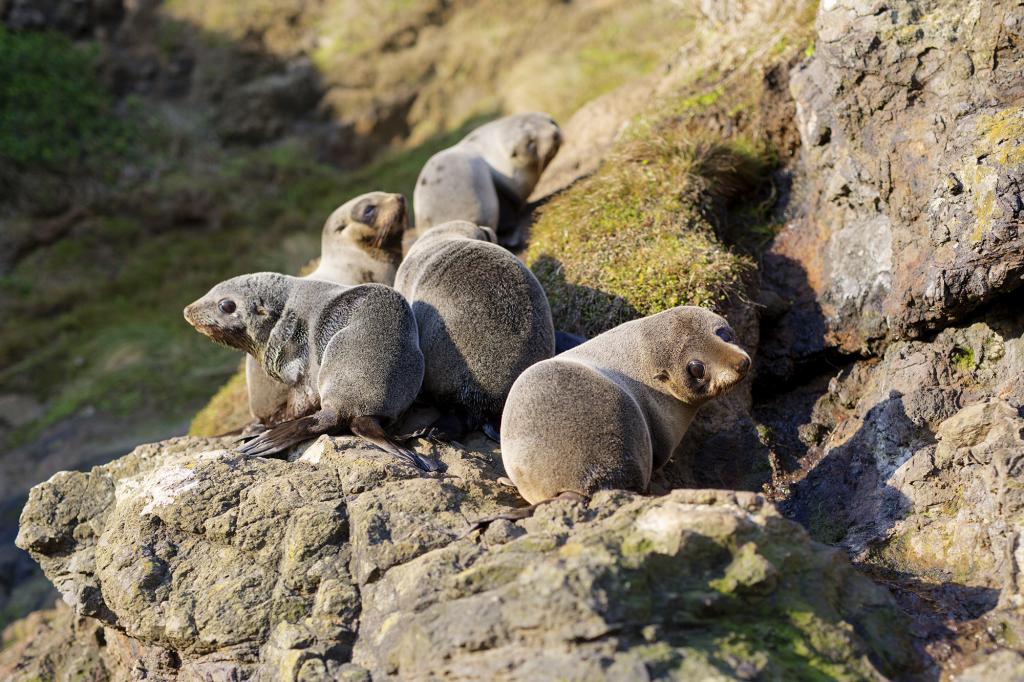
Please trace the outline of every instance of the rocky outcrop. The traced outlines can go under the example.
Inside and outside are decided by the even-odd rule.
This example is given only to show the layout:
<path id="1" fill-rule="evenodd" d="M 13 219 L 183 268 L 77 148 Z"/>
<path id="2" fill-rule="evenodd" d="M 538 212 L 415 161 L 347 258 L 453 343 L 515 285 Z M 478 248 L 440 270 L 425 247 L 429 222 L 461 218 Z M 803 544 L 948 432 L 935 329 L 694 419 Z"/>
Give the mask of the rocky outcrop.
<path id="1" fill-rule="evenodd" d="M 840 551 L 817 544 L 756 494 L 690 490 L 653 498 L 618 492 L 601 493 L 588 503 L 555 502 L 524 522 L 497 521 L 480 538 L 462 537 L 471 519 L 501 510 L 515 498 L 497 482 L 501 468 L 492 449 L 437 448 L 446 472 L 425 478 L 351 437 L 322 437 L 291 462 L 239 458 L 214 439 L 183 438 L 148 446 L 87 473 L 61 473 L 34 489 L 24 511 L 18 544 L 31 552 L 77 615 L 104 628 L 91 646 L 111 676 L 237 679 L 278 679 L 451 678 L 535 679 L 554 675 L 572 679 L 695 676 L 708 679 L 802 676 L 814 669 L 856 680 L 913 668 L 908 638 L 888 593 L 854 571 Z"/>
<path id="2" fill-rule="evenodd" d="M 1020 490 L 1021 454 L 1024 450 L 1024 321 L 1017 298 L 1014 305 L 967 326 L 946 329 L 931 341 L 904 341 L 891 344 L 880 359 L 858 363 L 831 381 L 825 394 L 817 402 L 800 434 L 810 450 L 811 469 L 794 486 L 784 507 L 822 541 L 844 545 L 854 556 L 910 573 L 979 588 L 976 608 L 980 614 L 996 604 L 1018 607 L 1022 604 L 1022 558 L 1015 555 L 1024 527 L 1024 491 Z"/>
<path id="3" fill-rule="evenodd" d="M 1024 274 L 1024 202 L 1020 188 L 1024 165 L 1024 108 L 1024 83 L 1019 76 L 1024 65 L 1024 15 L 1016 1 L 985 2 L 841 0 L 821 3 L 813 57 L 790 76 L 803 145 L 805 186 L 802 215 L 781 233 L 765 263 L 765 282 L 795 306 L 781 326 L 787 341 L 802 339 L 790 353 L 805 357 L 829 346 L 848 352 L 874 351 L 895 337 L 918 337 L 961 319 L 978 306 L 1019 285 Z"/>

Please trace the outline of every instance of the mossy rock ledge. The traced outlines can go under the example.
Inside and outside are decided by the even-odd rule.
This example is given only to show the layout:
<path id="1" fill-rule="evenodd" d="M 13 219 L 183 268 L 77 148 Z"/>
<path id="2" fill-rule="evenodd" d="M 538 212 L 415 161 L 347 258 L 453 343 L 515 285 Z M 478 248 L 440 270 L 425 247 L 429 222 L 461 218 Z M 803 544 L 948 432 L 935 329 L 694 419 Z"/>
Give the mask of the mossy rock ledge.
<path id="1" fill-rule="evenodd" d="M 87 472 L 65 472 L 34 488 L 23 513 L 18 544 L 34 556 L 89 632 L 102 625 L 103 635 L 87 637 L 72 653 L 65 644 L 27 660 L 17 675 L 80 673 L 97 678 L 132 675 L 185 679 L 468 679 L 877 679 L 909 670 L 909 639 L 889 593 L 855 572 L 841 551 L 818 544 L 754 493 L 680 489 L 660 498 L 604 491 L 585 504 L 565 501 L 543 507 L 531 520 L 495 523 L 480 537 L 461 537 L 472 519 L 508 508 L 515 498 L 499 484 L 500 457 L 482 441 L 469 449 L 431 446 L 447 468 L 443 474 L 422 476 L 351 437 L 322 437 L 292 461 L 239 458 L 223 448 L 227 441 L 186 437 L 141 447 L 125 457 Z"/>

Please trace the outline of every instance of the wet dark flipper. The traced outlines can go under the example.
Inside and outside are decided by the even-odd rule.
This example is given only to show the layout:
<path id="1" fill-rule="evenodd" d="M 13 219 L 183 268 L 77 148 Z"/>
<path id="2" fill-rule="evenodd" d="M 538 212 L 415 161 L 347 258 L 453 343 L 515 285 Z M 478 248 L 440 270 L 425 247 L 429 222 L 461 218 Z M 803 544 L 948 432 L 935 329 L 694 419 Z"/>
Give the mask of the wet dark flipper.
<path id="1" fill-rule="evenodd" d="M 509 512 L 479 519 L 473 522 L 468 530 L 457 539 L 462 539 L 477 531 L 484 532 L 494 521 L 503 520 L 516 521 L 531 517 L 539 507 L 548 503 L 559 500 L 586 501 L 586 496 L 570 491 L 565 491 L 557 495 L 532 505 L 515 509 Z"/>
<path id="2" fill-rule="evenodd" d="M 480 530 L 482 534 L 493 523 L 499 520 L 504 520 L 515 521 L 525 519 L 533 515 L 538 505 L 529 505 L 529 506 L 516 509 L 510 512 L 505 513 L 482 518 L 472 522 L 470 528 L 457 538 L 461 540 Z"/>
<path id="3" fill-rule="evenodd" d="M 434 460 L 422 456 L 412 450 L 401 445 L 388 435 L 376 417 L 368 416 L 361 416 L 354 419 L 350 425 L 352 433 L 364 439 L 406 463 L 427 472 L 433 472 L 440 470 L 440 464 Z"/>
<path id="4" fill-rule="evenodd" d="M 258 421 L 256 421 L 243 427 L 224 434 L 222 436 L 236 436 L 234 443 L 240 443 L 252 440 L 256 438 L 261 434 L 266 432 L 270 427 Z"/>
<path id="5" fill-rule="evenodd" d="M 482 430 L 487 437 L 500 446 L 500 433 L 498 427 L 491 422 L 485 422 L 482 426 Z"/>
<path id="6" fill-rule="evenodd" d="M 315 437 L 328 431 L 332 425 L 327 423 L 329 421 L 321 411 L 316 414 L 284 422 L 253 436 L 244 436 L 241 440 L 248 441 L 236 449 L 241 454 L 248 457 L 260 457 L 273 455 L 281 452 L 298 443 Z"/>
<path id="7" fill-rule="evenodd" d="M 435 442 L 440 441 L 440 434 L 433 426 L 421 428 L 407 434 L 395 435 L 391 436 L 392 440 L 401 444 L 405 444 L 412 440 L 421 438 Z"/>

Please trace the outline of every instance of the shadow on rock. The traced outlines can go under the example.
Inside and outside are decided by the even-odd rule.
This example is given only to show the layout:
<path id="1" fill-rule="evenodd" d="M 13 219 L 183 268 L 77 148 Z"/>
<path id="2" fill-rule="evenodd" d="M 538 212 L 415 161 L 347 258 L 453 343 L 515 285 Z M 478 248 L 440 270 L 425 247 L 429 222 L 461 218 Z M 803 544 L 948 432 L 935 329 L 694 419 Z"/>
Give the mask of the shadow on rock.
<path id="1" fill-rule="evenodd" d="M 855 556 L 861 554 L 872 540 L 881 537 L 899 520 L 909 514 L 909 503 L 905 496 L 886 482 L 903 462 L 893 458 L 904 452 L 908 458 L 912 451 L 904 445 L 920 437 L 920 429 L 907 415 L 902 394 L 892 391 L 888 398 L 872 407 L 853 432 L 849 432 L 852 420 L 842 422 L 831 435 L 828 448 L 803 480 L 794 485 L 791 496 L 781 504 L 782 511 L 809 529 L 813 536 L 820 541 L 842 546 Z M 926 437 L 935 442 L 930 432 Z"/>
<path id="2" fill-rule="evenodd" d="M 606 331 L 624 322 L 641 317 L 641 313 L 623 298 L 591 287 L 570 283 L 565 278 L 563 263 L 556 258 L 542 254 L 534 262 L 531 268 L 541 281 L 545 283 L 545 288 L 552 310 L 555 327 L 560 330 L 587 337 L 587 330 L 596 328 Z"/>
<path id="3" fill-rule="evenodd" d="M 761 281 L 761 327 L 754 389 L 757 394 L 772 394 L 819 368 L 826 351 L 825 336 L 826 327 L 824 315 L 811 284 L 805 265 L 799 261 L 771 250 L 763 254 L 760 265 Z"/>

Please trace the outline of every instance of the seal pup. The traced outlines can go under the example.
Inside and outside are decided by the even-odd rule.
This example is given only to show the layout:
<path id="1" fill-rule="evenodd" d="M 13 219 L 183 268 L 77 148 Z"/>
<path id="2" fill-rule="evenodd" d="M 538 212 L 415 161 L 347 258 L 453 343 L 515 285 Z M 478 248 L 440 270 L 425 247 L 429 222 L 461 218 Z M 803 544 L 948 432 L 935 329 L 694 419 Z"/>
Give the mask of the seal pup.
<path id="1" fill-rule="evenodd" d="M 681 306 L 621 325 L 551 359 L 539 362 L 522 373 L 511 388 L 501 420 L 502 458 L 506 472 L 524 499 L 534 505 L 559 496 L 588 496 L 600 489 L 615 488 L 647 493 L 652 472 L 662 468 L 681 441 L 699 406 L 727 391 L 744 377 L 752 364 L 749 355 L 736 344 L 734 332 L 723 317 L 701 307 Z"/>
<path id="2" fill-rule="evenodd" d="M 321 241 L 321 259 L 316 269 L 306 277 L 351 285 L 368 283 L 393 284 L 397 269 L 402 259 L 402 237 L 408 225 L 405 198 L 400 194 L 371 192 L 352 199 L 333 211 L 323 225 Z"/>
<path id="3" fill-rule="evenodd" d="M 322 228 L 320 261 L 315 270 L 305 277 L 350 285 L 373 283 L 391 285 L 402 257 L 402 238 L 408 223 L 406 200 L 401 194 L 371 192 L 351 199 L 331 213 Z M 289 390 L 287 386 L 271 378 L 253 357 L 248 356 L 245 369 L 250 412 L 254 419 L 265 424 L 278 414 L 287 401 Z"/>
<path id="4" fill-rule="evenodd" d="M 555 346 L 552 318 L 546 295 L 533 273 L 509 251 L 497 245 L 493 229 L 464 221 L 452 221 L 429 229 L 413 246 L 399 268 L 394 286 L 408 299 L 416 318 L 421 348 L 425 357 L 424 393 L 441 408 L 453 408 L 459 424 L 445 428 L 453 438 L 472 428 L 497 425 L 511 385 L 526 368 L 553 355 Z"/>
<path id="5" fill-rule="evenodd" d="M 527 113 L 504 117 L 478 127 L 455 145 L 432 156 L 421 170 L 414 189 L 413 202 L 416 226 L 409 236 L 413 240 L 431 227 L 453 220 L 464 220 L 494 229 L 501 237 L 514 229 L 521 211 L 542 173 L 558 151 L 562 138 L 558 125 L 549 115 L 541 113 Z"/>
<path id="6" fill-rule="evenodd" d="M 438 465 L 399 445 L 384 430 L 412 404 L 422 384 L 424 364 L 412 310 L 399 293 L 387 286 L 375 284 L 349 286 L 270 273 L 258 273 L 232 278 L 214 286 L 207 294 L 184 309 L 185 319 L 198 331 L 218 343 L 250 353 L 270 377 L 290 387 L 282 422 L 260 433 L 238 449 L 245 456 L 273 455 L 303 440 L 345 428 L 405 462 L 430 472 Z"/>

